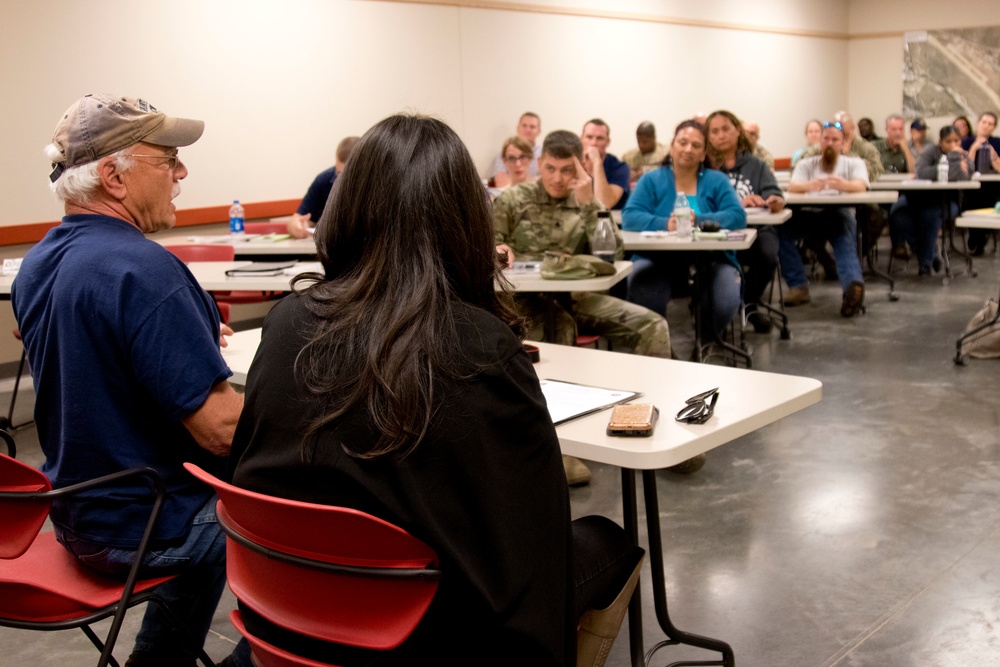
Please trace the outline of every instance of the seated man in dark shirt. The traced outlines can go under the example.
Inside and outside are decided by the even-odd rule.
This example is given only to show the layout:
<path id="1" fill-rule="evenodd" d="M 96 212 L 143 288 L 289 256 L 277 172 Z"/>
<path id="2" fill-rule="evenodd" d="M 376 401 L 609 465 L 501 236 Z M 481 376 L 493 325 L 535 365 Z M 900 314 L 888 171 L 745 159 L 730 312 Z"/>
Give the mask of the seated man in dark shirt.
<path id="1" fill-rule="evenodd" d="M 314 179 L 301 203 L 288 224 L 288 233 L 295 238 L 306 238 L 318 222 L 328 199 L 337 175 L 342 172 L 353 148 L 360 138 L 354 136 L 343 139 L 337 146 L 335 166 L 323 171 Z"/>
<path id="2" fill-rule="evenodd" d="M 623 208 L 628 197 L 631 171 L 628 165 L 606 151 L 610 141 L 610 131 L 608 126 L 602 119 L 594 118 L 586 123 L 580 137 L 584 150 L 582 164 L 593 181 L 594 194 L 607 209 L 619 210 Z"/>
<path id="3" fill-rule="evenodd" d="M 183 263 L 162 246 L 143 235 L 172 227 L 176 220 L 173 202 L 188 171 L 176 149 L 197 142 L 205 126 L 202 121 L 168 117 L 143 99 L 90 94 L 74 103 L 61 118 L 46 153 L 53 164 L 50 187 L 65 204 L 65 218 L 25 255 L 10 295 L 35 380 L 37 435 L 46 459 L 41 469 L 57 488 L 138 467 L 153 468 L 164 480 L 167 496 L 141 570 L 143 576 L 179 575 L 158 588 L 158 595 L 189 628 L 196 642 L 173 628 L 158 605 L 149 605 L 126 667 L 190 666 L 206 636 L 225 583 L 225 539 L 216 522 L 214 492 L 181 467 L 186 460 L 221 473 L 244 401 L 226 380 L 232 374 L 220 353 L 220 324 L 217 308 Z M 147 483 L 129 478 L 80 495 L 71 503 L 53 502 L 51 516 L 58 541 L 86 566 L 123 579 L 133 565 L 154 500 Z"/>

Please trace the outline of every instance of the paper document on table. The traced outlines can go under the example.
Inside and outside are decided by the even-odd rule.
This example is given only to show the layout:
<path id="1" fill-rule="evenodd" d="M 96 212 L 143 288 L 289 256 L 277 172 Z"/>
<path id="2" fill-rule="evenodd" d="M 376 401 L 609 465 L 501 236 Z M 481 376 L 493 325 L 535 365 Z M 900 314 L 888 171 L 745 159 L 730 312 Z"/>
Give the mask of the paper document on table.
<path id="1" fill-rule="evenodd" d="M 557 425 L 638 397 L 642 393 L 629 391 L 603 388 L 548 379 L 542 379 L 540 383 L 552 422 Z"/>
<path id="2" fill-rule="evenodd" d="M 298 262 L 293 266 L 284 270 L 285 275 L 294 276 L 304 273 L 315 273 L 324 274 L 325 272 L 321 262 Z"/>

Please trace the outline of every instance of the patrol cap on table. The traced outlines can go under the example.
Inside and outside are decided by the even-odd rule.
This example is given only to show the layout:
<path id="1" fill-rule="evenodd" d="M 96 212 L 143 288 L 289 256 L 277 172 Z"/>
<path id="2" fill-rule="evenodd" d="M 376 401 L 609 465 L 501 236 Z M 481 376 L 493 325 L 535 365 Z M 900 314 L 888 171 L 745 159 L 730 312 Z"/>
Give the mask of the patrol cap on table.
<path id="1" fill-rule="evenodd" d="M 91 94 L 77 100 L 64 114 L 55 128 L 52 142 L 65 159 L 54 162 L 50 180 L 55 182 L 66 169 L 98 160 L 129 146 L 142 142 L 169 147 L 189 146 L 199 139 L 204 130 L 204 121 L 170 117 L 143 99 L 99 94 Z"/>

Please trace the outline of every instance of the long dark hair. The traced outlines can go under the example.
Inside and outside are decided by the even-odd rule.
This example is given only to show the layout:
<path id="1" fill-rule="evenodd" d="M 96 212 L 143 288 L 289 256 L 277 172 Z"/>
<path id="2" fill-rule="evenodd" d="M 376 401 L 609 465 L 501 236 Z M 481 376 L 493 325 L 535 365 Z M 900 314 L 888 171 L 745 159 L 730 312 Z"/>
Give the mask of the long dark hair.
<path id="1" fill-rule="evenodd" d="M 365 134 L 354 149 L 343 173 L 338 176 L 316 231 L 316 244 L 326 277 L 300 293 L 319 323 L 296 361 L 296 377 L 324 403 L 323 412 L 311 425 L 307 438 L 354 407 L 362 407 L 379 436 L 376 443 L 344 444 L 351 455 L 372 458 L 392 453 L 407 454 L 420 443 L 435 413 L 434 388 L 437 377 L 456 374 L 458 342 L 454 318 L 456 308 L 462 301 L 490 312 L 520 332 L 522 322 L 507 291 L 496 291 L 495 280 L 505 283 L 496 254 L 491 210 L 472 158 L 456 133 L 440 120 L 412 115 L 394 115 L 378 123 Z"/>
<path id="2" fill-rule="evenodd" d="M 711 113 L 707 118 L 705 126 L 706 136 L 706 150 L 709 160 L 714 168 L 719 169 L 723 166 L 725 161 L 723 156 L 712 145 L 710 139 L 707 133 L 710 132 L 711 122 L 717 117 L 722 117 L 730 121 L 738 133 L 736 148 L 737 156 L 741 153 L 752 153 L 753 149 L 745 132 L 741 121 L 735 114 L 727 110 L 718 110 Z"/>

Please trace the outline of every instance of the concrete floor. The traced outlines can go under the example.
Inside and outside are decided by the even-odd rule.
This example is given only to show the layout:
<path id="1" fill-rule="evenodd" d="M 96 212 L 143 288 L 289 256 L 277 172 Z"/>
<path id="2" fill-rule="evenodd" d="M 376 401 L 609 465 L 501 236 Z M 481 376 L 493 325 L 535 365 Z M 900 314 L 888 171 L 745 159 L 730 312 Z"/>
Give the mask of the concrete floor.
<path id="1" fill-rule="evenodd" d="M 1000 665 L 1000 421 L 1000 362 L 974 360 L 968 368 L 953 365 L 955 338 L 987 296 L 997 297 L 998 260 L 977 260 L 980 277 L 958 276 L 946 287 L 937 279 L 917 279 L 912 262 L 896 284 L 901 301 L 889 303 L 885 283 L 868 282 L 868 315 L 846 320 L 839 316 L 839 286 L 814 282 L 813 303 L 790 310 L 793 340 L 749 333 L 756 369 L 815 377 L 824 383 L 823 402 L 710 453 L 706 467 L 692 477 L 658 473 L 661 515 L 667 559 L 666 572 L 673 620 L 681 629 L 728 640 L 740 665 L 814 667 Z M 94 664 L 97 654 L 78 630 L 44 634 L 0 628 L 0 664 L 44 667 Z M 602 514 L 621 521 L 619 470 L 594 464 L 591 485 L 572 491 L 573 515 Z M 235 635 L 226 618 L 234 600 L 227 594 L 220 607 L 207 649 L 217 659 L 230 653 Z M 663 637 L 655 626 L 647 564 L 643 579 L 644 635 L 647 649 Z M 683 303 L 672 304 L 671 327 L 680 358 L 691 350 Z M 715 657 L 697 650 L 668 646 L 650 664 Z M 22 460 L 41 461 L 33 427 L 16 433 Z M 629 665 L 625 627 L 607 663 L 615 667 Z M 141 615 L 132 612 L 117 654 L 126 656 Z M 720 396 L 718 411 L 739 396 Z M 30 398 L 21 399 L 18 406 L 30 411 Z"/>

